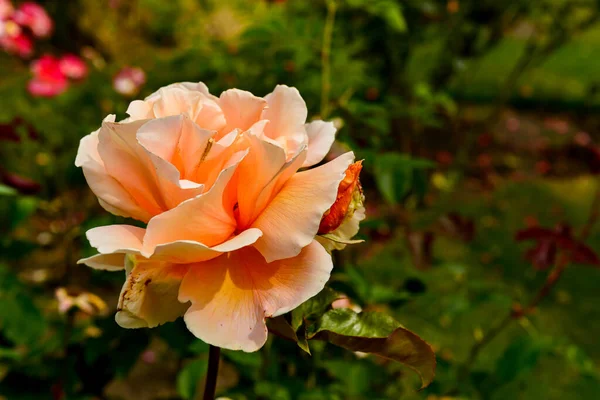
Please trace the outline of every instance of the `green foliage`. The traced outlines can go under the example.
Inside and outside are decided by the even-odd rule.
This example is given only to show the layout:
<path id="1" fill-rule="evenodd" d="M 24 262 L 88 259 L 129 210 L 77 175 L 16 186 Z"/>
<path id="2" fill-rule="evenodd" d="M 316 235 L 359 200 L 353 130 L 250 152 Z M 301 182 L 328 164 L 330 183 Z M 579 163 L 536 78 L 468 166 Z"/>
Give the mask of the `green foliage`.
<path id="1" fill-rule="evenodd" d="M 299 347 L 309 353 L 307 340 L 313 339 L 326 341 L 354 352 L 370 353 L 403 363 L 413 369 L 421 377 L 422 387 L 428 386 L 431 382 L 435 373 L 436 358 L 430 346 L 416 335 L 402 327 L 391 317 L 381 313 L 356 313 L 349 309 L 329 309 L 332 302 L 341 296 L 330 289 L 326 288 L 320 294 L 309 300 L 292 312 L 291 324 L 281 316 L 269 325 L 270 330 L 280 336 L 298 343 Z"/>
<path id="2" fill-rule="evenodd" d="M 190 362 L 184 366 L 177 376 L 177 390 L 180 396 L 185 399 L 193 399 L 196 392 L 196 388 L 201 379 L 207 373 L 207 360 L 204 358 L 200 358 Z"/>
<path id="3" fill-rule="evenodd" d="M 431 169 L 435 164 L 428 160 L 415 158 L 402 154 L 396 153 L 385 153 L 377 156 L 374 169 L 377 185 L 384 199 L 391 204 L 400 204 L 412 190 L 417 197 L 422 198 L 426 191 L 426 181 L 424 178 L 426 170 Z"/>
<path id="4" fill-rule="evenodd" d="M 17 191 L 13 188 L 6 185 L 0 184 L 0 195 L 5 196 L 13 196 L 17 194 Z"/>
<path id="5" fill-rule="evenodd" d="M 399 32 L 404 32 L 407 28 L 406 22 L 403 15 L 401 6 L 398 2 L 391 0 L 347 0 L 347 4 L 351 7 L 363 10 L 369 14 L 383 19 L 392 31 Z"/>
<path id="6" fill-rule="evenodd" d="M 39 345 L 43 335 L 46 333 L 47 325 L 40 311 L 27 294 L 26 288 L 19 282 L 15 276 L 10 273 L 6 266 L 0 264 L 0 303 L 3 305 L 0 308 L 0 330 L 5 338 L 14 346 L 23 346 L 30 351 L 32 347 Z M 8 350 L 8 354 L 12 354 L 14 359 L 17 354 Z"/>
<path id="7" fill-rule="evenodd" d="M 331 305 L 336 299 L 340 298 L 340 294 L 326 287 L 325 289 L 315 296 L 295 309 L 291 313 L 292 318 L 291 321 L 291 325 L 294 331 L 297 331 L 305 321 L 314 317 L 320 317 Z"/>
<path id="8" fill-rule="evenodd" d="M 432 382 L 435 372 L 436 358 L 430 346 L 416 335 L 401 326 L 389 316 L 379 313 L 356 313 L 348 309 L 337 309 L 326 312 L 309 330 L 309 338 L 322 339 L 349 350 L 357 352 L 371 353 L 403 363 L 418 373 L 421 378 L 422 388 L 426 387 Z"/>

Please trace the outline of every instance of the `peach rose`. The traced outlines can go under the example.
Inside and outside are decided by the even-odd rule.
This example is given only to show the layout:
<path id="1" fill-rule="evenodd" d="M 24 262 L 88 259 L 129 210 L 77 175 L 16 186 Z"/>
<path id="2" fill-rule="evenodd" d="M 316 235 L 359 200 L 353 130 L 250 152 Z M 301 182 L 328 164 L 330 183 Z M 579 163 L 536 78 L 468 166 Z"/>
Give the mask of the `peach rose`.
<path id="1" fill-rule="evenodd" d="M 116 320 L 123 328 L 153 327 L 183 315 L 189 330 L 207 343 L 224 348 L 256 351 L 268 339 L 265 319 L 290 311 L 323 289 L 332 268 L 331 256 L 315 238 L 324 215 L 336 201 L 339 186 L 354 158 L 352 151 L 316 168 L 297 171 L 319 162 L 329 150 L 335 130 L 331 124 L 320 121 L 305 124 L 306 106 L 296 89 L 280 86 L 264 99 L 236 89 L 226 91 L 218 98 L 211 95 L 203 84 L 184 83 L 165 87 L 143 101 L 133 101 L 128 109 L 129 119 L 118 123 L 110 116 L 99 130 L 82 139 L 75 165 L 81 166 L 91 188 L 108 211 L 147 222 L 146 228 L 124 225 L 98 227 L 87 231 L 87 238 L 100 254 L 79 261 L 94 268 L 109 270 L 126 270 L 126 281 L 121 293 Z"/>
<path id="2" fill-rule="evenodd" d="M 75 164 L 81 167 L 92 190 L 98 197 L 101 205 L 109 212 L 147 222 L 154 216 L 173 208 L 183 201 L 204 193 L 210 188 L 220 171 L 227 166 L 232 156 L 242 150 L 239 139 L 242 133 L 252 129 L 257 138 L 284 150 L 287 162 L 307 146 L 301 167 L 308 167 L 320 162 L 328 152 L 334 140 L 335 128 L 331 122 L 316 121 L 306 124 L 307 111 L 305 103 L 296 89 L 281 85 L 263 99 L 241 90 L 233 89 L 223 92 L 219 98 L 211 95 L 204 83 L 177 83 L 160 89 L 142 101 L 133 101 L 126 112 L 131 116 L 117 124 L 113 115 L 106 118 L 101 128 L 81 140 Z"/>

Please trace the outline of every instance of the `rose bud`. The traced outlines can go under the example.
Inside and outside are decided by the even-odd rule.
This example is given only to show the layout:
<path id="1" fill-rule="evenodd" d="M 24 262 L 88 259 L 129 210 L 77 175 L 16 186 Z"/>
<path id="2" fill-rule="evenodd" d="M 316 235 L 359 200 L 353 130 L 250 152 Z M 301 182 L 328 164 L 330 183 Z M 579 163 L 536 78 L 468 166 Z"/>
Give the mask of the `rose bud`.
<path id="1" fill-rule="evenodd" d="M 359 243 L 363 241 L 355 240 L 350 239 L 358 233 L 359 226 L 359 222 L 365 218 L 365 210 L 363 206 L 364 197 L 359 179 L 359 175 L 362 168 L 362 160 L 350 165 L 346 171 L 345 178 L 341 181 L 339 186 L 336 200 L 329 210 L 325 212 L 320 224 L 318 234 L 318 240 L 329 251 L 335 249 L 339 250 L 344 248 L 346 244 Z"/>
<path id="2" fill-rule="evenodd" d="M 359 175 L 362 168 L 362 160 L 349 166 L 346 172 L 345 178 L 341 181 L 339 186 L 336 200 L 329 210 L 325 212 L 320 224 L 318 234 L 327 234 L 337 229 L 345 219 L 348 213 L 353 212 L 355 208 L 350 206 L 355 196 L 355 192 L 362 193 L 362 191 L 359 180 Z"/>

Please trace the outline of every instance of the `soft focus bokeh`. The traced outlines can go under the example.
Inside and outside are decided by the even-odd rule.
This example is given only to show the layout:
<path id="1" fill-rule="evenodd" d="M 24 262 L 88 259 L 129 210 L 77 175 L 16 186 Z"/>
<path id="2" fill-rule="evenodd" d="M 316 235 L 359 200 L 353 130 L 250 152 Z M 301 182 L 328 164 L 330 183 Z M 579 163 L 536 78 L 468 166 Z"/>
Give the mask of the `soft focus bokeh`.
<path id="1" fill-rule="evenodd" d="M 359 237 L 366 241 L 336 254 L 331 286 L 352 299 L 336 305 L 387 311 L 434 347 L 439 361 L 434 384 L 418 393 L 418 378 L 403 365 L 375 357 L 351 353 L 324 343 L 312 343 L 312 356 L 276 336 L 258 353 L 223 352 L 217 394 L 234 399 L 318 400 L 333 399 L 600 399 L 600 258 L 600 228 L 595 224 L 600 208 L 600 0 L 583 0 L 62 0 L 30 2 L 0 0 L 0 399 L 198 399 L 206 370 L 207 346 L 187 332 L 181 320 L 150 330 L 124 330 L 115 324 L 114 314 L 123 276 L 75 264 L 78 259 L 93 254 L 83 234 L 91 227 L 126 221 L 102 210 L 74 162 L 79 139 L 97 128 L 108 113 L 124 119 L 128 103 L 175 81 L 204 81 L 214 94 L 235 86 L 265 96 L 279 83 L 297 87 L 307 102 L 310 116 L 333 120 L 339 129 L 331 157 L 352 148 L 364 163 L 362 179 L 368 213 Z"/>

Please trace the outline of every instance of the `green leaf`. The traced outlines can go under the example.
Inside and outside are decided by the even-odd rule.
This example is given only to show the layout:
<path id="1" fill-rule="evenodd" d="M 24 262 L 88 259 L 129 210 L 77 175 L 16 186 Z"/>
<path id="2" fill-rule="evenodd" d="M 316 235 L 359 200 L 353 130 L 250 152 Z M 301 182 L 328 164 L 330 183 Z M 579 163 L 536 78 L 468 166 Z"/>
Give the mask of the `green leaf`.
<path id="1" fill-rule="evenodd" d="M 311 354 L 304 332 L 301 332 L 301 334 L 299 337 L 296 332 L 285 318 L 284 316 L 280 316 L 273 318 L 269 318 L 267 321 L 268 331 L 278 336 L 283 338 L 295 342 L 303 350 L 307 353 Z"/>
<path id="2" fill-rule="evenodd" d="M 327 310 L 336 299 L 342 297 L 338 292 L 326 287 L 320 293 L 308 300 L 292 311 L 291 326 L 295 333 L 298 330 L 305 320 L 315 316 L 319 316 Z"/>
<path id="3" fill-rule="evenodd" d="M 335 309 L 327 312 L 314 324 L 309 327 L 308 334 L 308 339 L 324 340 L 352 351 L 358 351 L 373 354 L 402 363 L 412 369 L 421 377 L 422 389 L 431 383 L 435 374 L 436 360 L 434 352 L 429 345 L 415 334 L 404 328 L 392 318 L 382 313 L 369 312 L 358 314 L 349 309 Z"/>
<path id="4" fill-rule="evenodd" d="M 0 195 L 7 196 L 12 196 L 17 194 L 17 192 L 14 188 L 7 186 L 3 184 L 0 184 Z"/>
<path id="5" fill-rule="evenodd" d="M 400 4 L 393 0 L 347 0 L 348 5 L 355 8 L 359 8 L 374 16 L 382 18 L 393 31 L 400 32 L 405 32 L 407 28 L 406 22 L 404 18 Z"/>
<path id="6" fill-rule="evenodd" d="M 381 15 L 391 29 L 397 32 L 405 32 L 407 29 L 406 21 L 405 21 L 400 5 L 393 1 L 387 1 L 381 2 L 380 11 Z"/>
<path id="7" fill-rule="evenodd" d="M 250 353 L 239 351 L 226 350 L 222 350 L 222 355 L 226 358 L 231 361 L 235 364 L 242 367 L 249 368 L 258 369 L 261 365 L 261 360 L 260 353 L 256 352 Z"/>
<path id="8" fill-rule="evenodd" d="M 188 350 L 193 353 L 196 354 L 207 354 L 209 351 L 209 345 L 203 341 L 198 339 L 198 340 L 193 341 L 189 346 Z"/>
<path id="9" fill-rule="evenodd" d="M 12 214 L 11 229 L 13 229 L 22 222 L 28 218 L 36 211 L 38 204 L 38 200 L 33 197 L 20 197 L 16 202 L 11 213 Z"/>
<path id="10" fill-rule="evenodd" d="M 181 370 L 177 377 L 177 390 L 180 396 L 186 399 L 192 399 L 195 394 L 197 385 L 200 380 L 207 372 L 207 360 L 202 358 L 190 362 Z"/>
<path id="11" fill-rule="evenodd" d="M 8 348 L 0 347 L 0 360 L 4 359 L 15 360 L 19 360 L 23 358 L 23 352 L 13 348 Z"/>
<path id="12" fill-rule="evenodd" d="M 498 361 L 496 367 L 496 377 L 503 383 L 507 383 L 512 381 L 520 375 L 530 372 L 537 364 L 541 356 L 551 351 L 552 347 L 549 342 L 528 336 L 520 336 L 508 347 L 502 356 Z"/>
<path id="13" fill-rule="evenodd" d="M 381 372 L 374 369 L 372 364 L 360 362 L 364 360 L 356 360 L 349 364 L 346 360 L 328 360 L 324 362 L 324 366 L 328 372 L 338 380 L 343 388 L 343 393 L 354 398 L 364 394 L 368 393 L 374 379 L 374 373 Z"/>
<path id="14" fill-rule="evenodd" d="M 434 167 L 436 165 L 427 159 L 412 158 L 406 155 L 398 153 L 387 153 L 376 156 L 374 168 L 377 187 L 386 201 L 391 204 L 400 204 L 411 190 L 415 190 L 419 196 L 422 196 L 424 190 L 423 177 L 419 176 L 415 179 L 417 172 Z"/>
<path id="15" fill-rule="evenodd" d="M 287 388 L 279 383 L 268 382 L 262 381 L 264 382 L 257 382 L 254 387 L 254 394 L 262 398 L 266 398 L 274 400 L 291 400 L 292 398 Z"/>
<path id="16" fill-rule="evenodd" d="M 319 317 L 330 308 L 331 304 L 342 295 L 327 287 L 318 294 L 305 302 L 291 312 L 291 323 L 282 316 L 272 318 L 267 321 L 268 328 L 271 333 L 289 340 L 296 342 L 301 349 L 310 354 L 310 350 L 306 338 L 306 324 L 307 320 L 314 319 Z"/>
<path id="17" fill-rule="evenodd" d="M 40 340 L 48 329 L 47 322 L 44 318 L 40 310 L 33 301 L 31 295 L 24 284 L 20 282 L 16 275 L 6 267 L 0 264 L 0 334 L 13 343 L 18 345 L 22 345 L 32 348 L 40 344 Z"/>

